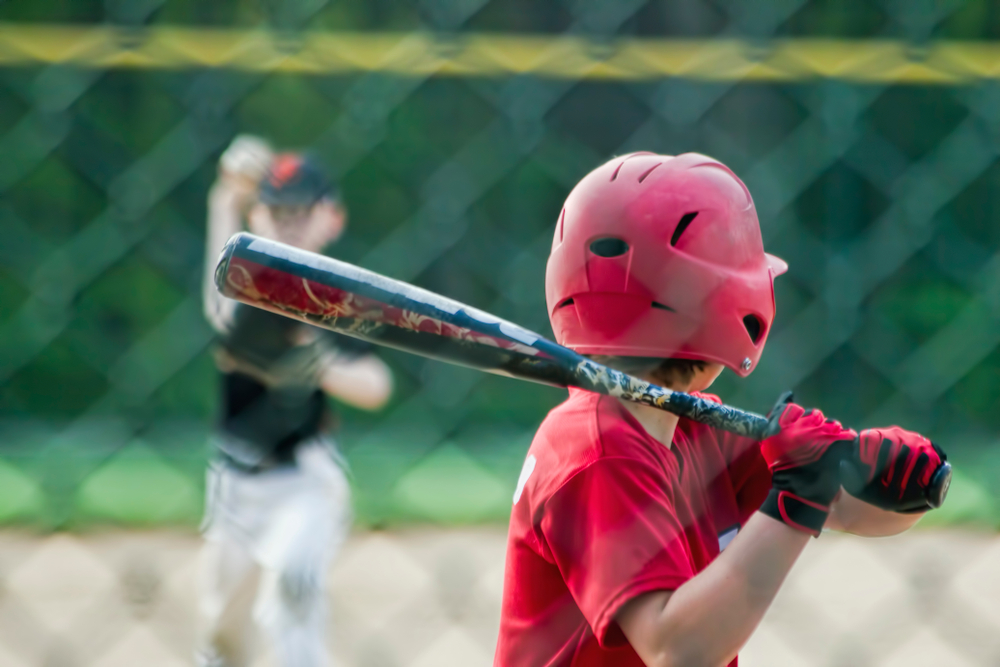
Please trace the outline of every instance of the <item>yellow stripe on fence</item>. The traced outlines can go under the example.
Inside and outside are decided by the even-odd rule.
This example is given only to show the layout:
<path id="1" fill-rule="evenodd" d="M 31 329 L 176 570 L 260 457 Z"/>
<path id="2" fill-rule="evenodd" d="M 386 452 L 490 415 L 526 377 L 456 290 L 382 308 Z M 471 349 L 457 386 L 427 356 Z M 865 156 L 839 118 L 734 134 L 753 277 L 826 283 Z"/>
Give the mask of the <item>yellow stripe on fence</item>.
<path id="1" fill-rule="evenodd" d="M 263 30 L 156 27 L 136 29 L 102 26 L 64 26 L 0 23 L 0 66 L 13 67 L 58 64 L 101 69 L 147 68 L 152 69 L 222 68 L 247 71 L 322 74 L 381 72 L 412 76 L 504 76 L 524 74 L 561 79 L 643 80 L 676 77 L 708 81 L 740 81 L 785 82 L 828 79 L 873 83 L 954 84 L 1000 77 L 1000 42 L 933 42 L 921 47 L 890 40 L 789 39 L 759 42 L 731 39 L 617 39 L 606 41 L 573 36 L 471 33 L 452 35 L 425 33 L 313 32 L 285 34 Z"/>

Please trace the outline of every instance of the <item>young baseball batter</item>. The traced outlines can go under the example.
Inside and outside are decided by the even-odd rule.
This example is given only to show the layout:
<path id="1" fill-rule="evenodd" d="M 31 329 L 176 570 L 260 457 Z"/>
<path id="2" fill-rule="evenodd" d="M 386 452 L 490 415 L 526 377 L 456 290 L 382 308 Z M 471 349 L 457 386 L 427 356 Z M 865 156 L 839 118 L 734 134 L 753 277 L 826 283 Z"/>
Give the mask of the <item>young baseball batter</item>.
<path id="1" fill-rule="evenodd" d="M 348 485 L 332 439 L 334 416 L 324 393 L 361 408 L 378 409 L 389 397 L 392 382 L 387 366 L 355 340 L 222 298 L 212 286 L 213 266 L 226 239 L 243 228 L 244 217 L 251 232 L 315 252 L 337 239 L 345 225 L 345 213 L 329 180 L 316 162 L 302 154 L 273 155 L 263 141 L 241 136 L 222 156 L 219 179 L 210 194 L 205 298 L 206 314 L 220 336 L 215 358 L 221 374 L 222 412 L 213 437 L 215 456 L 209 471 L 200 595 L 204 629 L 197 655 L 200 666 L 247 665 L 250 616 L 265 630 L 279 664 L 289 667 L 314 667 L 328 663 L 323 642 L 325 575 L 330 561 L 345 538 L 350 522 Z"/>
<path id="2" fill-rule="evenodd" d="M 893 427 L 856 433 L 783 397 L 770 415 L 773 437 L 757 443 L 648 407 L 572 389 L 567 400 L 549 413 L 532 443 L 515 493 L 509 532 L 501 623 L 494 665 L 502 667 L 581 666 L 735 666 L 737 653 L 753 632 L 808 540 L 827 527 L 863 535 L 893 535 L 913 525 L 927 506 L 922 493 L 944 454 L 922 436 Z M 558 221 L 546 273 L 546 297 L 556 341 L 616 368 L 688 393 L 705 391 L 725 367 L 745 377 L 757 366 L 774 317 L 773 279 L 788 267 L 764 251 L 757 217 L 748 188 L 724 165 L 703 155 L 664 156 L 640 152 L 611 160 L 585 177 L 570 194 Z M 861 476 L 849 495 L 841 490 L 840 461 L 859 446 Z"/>

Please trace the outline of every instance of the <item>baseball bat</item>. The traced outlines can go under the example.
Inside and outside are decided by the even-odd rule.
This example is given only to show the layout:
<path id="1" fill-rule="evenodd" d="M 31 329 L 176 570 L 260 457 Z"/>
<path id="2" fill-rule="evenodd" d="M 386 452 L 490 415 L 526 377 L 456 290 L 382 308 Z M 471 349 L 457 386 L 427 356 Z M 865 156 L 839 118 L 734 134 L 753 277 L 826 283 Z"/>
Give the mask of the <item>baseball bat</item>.
<path id="1" fill-rule="evenodd" d="M 223 295 L 266 310 L 377 344 L 483 371 L 559 387 L 575 387 L 658 408 L 735 434 L 761 440 L 767 436 L 768 422 L 764 416 L 652 384 L 596 362 L 524 328 L 454 300 L 329 257 L 299 249 L 244 232 L 234 235 L 223 249 L 215 273 L 216 286 Z M 928 494 L 928 503 L 935 508 L 943 502 L 951 467 L 946 463 L 936 472 Z"/>

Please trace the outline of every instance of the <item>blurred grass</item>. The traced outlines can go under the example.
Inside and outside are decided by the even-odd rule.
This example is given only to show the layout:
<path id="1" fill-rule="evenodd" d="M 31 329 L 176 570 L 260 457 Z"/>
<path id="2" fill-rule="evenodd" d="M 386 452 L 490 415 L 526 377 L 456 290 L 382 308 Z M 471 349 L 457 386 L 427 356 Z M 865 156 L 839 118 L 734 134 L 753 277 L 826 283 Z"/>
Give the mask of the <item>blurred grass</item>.
<path id="1" fill-rule="evenodd" d="M 35 450 L 32 444 L 52 438 L 36 424 L 4 429 L 6 452 L 18 452 L 0 459 L 0 525 L 25 525 L 43 528 L 81 528 L 96 525 L 135 527 L 158 525 L 197 526 L 201 518 L 207 450 L 204 426 L 179 422 L 149 433 L 102 459 L 94 442 L 61 442 L 57 451 L 50 446 Z M 507 522 L 511 497 L 532 432 L 501 427 L 464 433 L 428 449 L 423 455 L 407 438 L 395 437 L 381 441 L 365 440 L 362 447 L 347 438 L 343 448 L 351 470 L 356 523 L 365 528 L 411 523 L 454 525 Z M 1000 528 L 1000 495 L 993 480 L 1000 478 L 1000 448 L 974 447 L 952 453 L 956 473 L 946 507 L 926 515 L 921 527 L 966 526 L 989 530 Z M 73 452 L 76 456 L 66 457 L 59 453 Z"/>
<path id="2" fill-rule="evenodd" d="M 40 423 L 22 423 L 1 428 L 3 447 L 0 459 L 0 525 L 27 525 L 46 529 L 114 525 L 134 527 L 160 525 L 196 526 L 201 518 L 204 499 L 204 474 L 208 459 L 207 430 L 196 424 L 184 422 L 162 426 L 118 448 L 102 445 L 100 427 L 84 440 L 74 441 L 50 432 L 50 426 Z M 403 437 L 384 441 L 366 440 L 363 447 L 342 447 L 350 468 L 356 522 L 364 526 L 427 522 L 452 525 L 507 521 L 512 492 L 532 433 L 498 429 L 489 438 L 473 432 L 442 442 L 422 453 Z M 113 441 L 114 423 L 106 426 L 106 443 Z"/>

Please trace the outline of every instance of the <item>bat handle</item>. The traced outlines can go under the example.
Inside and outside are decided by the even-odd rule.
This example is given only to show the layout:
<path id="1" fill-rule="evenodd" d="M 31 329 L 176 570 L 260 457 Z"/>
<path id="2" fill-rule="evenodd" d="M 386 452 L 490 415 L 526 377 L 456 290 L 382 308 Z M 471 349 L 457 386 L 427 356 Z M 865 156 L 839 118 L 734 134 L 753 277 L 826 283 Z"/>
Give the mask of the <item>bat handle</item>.
<path id="1" fill-rule="evenodd" d="M 767 437 L 768 421 L 764 416 L 682 392 L 666 390 L 660 399 L 666 403 L 665 408 L 678 415 L 739 435 L 749 437 L 755 440 L 762 440 Z M 656 389 L 663 391 L 661 387 Z"/>
<path id="2" fill-rule="evenodd" d="M 577 376 L 585 380 L 581 387 L 666 410 L 678 415 L 739 435 L 762 441 L 772 434 L 767 417 L 693 395 L 660 387 L 581 357 L 577 367 Z M 925 492 L 925 496 L 928 506 L 935 509 L 941 507 L 949 490 L 952 472 L 951 465 L 944 461 L 935 472 Z M 778 400 L 791 400 L 791 394 Z"/>

